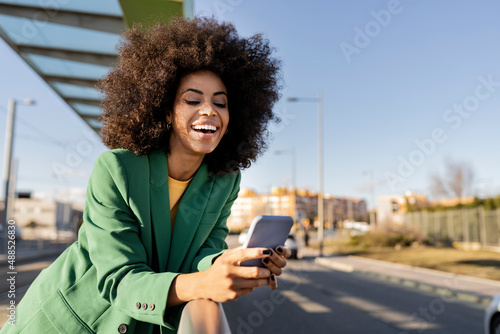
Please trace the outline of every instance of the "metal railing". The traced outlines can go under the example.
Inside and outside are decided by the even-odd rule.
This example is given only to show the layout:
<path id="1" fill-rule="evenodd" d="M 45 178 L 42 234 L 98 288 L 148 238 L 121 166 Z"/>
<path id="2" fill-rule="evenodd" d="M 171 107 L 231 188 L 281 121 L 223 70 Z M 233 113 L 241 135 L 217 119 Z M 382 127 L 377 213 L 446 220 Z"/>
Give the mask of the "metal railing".
<path id="1" fill-rule="evenodd" d="M 189 301 L 182 312 L 178 332 L 180 334 L 232 334 L 221 303 L 217 303 L 213 301 L 204 299 Z"/>
<path id="2" fill-rule="evenodd" d="M 500 209 L 486 210 L 482 206 L 474 208 L 467 208 L 434 212 L 424 211 L 411 212 L 403 215 L 403 226 L 436 240 L 448 240 L 452 242 L 462 242 L 468 244 L 473 243 L 477 243 L 484 247 L 500 247 Z"/>

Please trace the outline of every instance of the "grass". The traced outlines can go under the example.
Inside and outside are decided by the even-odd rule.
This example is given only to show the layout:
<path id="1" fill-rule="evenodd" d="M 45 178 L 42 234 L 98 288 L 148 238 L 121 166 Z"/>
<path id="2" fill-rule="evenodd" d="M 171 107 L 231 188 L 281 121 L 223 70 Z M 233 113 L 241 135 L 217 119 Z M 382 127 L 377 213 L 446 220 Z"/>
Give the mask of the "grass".
<path id="1" fill-rule="evenodd" d="M 353 255 L 380 260 L 413 266 L 438 270 L 457 274 L 466 275 L 500 281 L 500 253 L 491 251 L 480 250 L 476 251 L 467 251 L 450 248 L 440 248 L 427 246 L 393 247 L 385 247 L 375 246 L 367 247 L 363 245 L 353 245 L 349 237 L 338 239 L 324 241 L 324 249 L 325 253 Z M 313 244 L 312 247 L 318 247 Z"/>

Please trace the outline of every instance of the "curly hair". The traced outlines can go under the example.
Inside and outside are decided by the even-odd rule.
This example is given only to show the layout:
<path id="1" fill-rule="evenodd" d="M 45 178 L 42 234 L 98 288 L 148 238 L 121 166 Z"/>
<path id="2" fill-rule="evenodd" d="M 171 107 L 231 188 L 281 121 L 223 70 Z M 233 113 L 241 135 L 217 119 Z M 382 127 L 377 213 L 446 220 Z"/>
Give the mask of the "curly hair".
<path id="1" fill-rule="evenodd" d="M 103 142 L 107 147 L 128 149 L 138 155 L 145 155 L 158 148 L 168 152 L 170 133 L 167 129 L 166 116 L 172 114 L 175 95 L 181 78 L 190 73 L 201 70 L 209 70 L 219 76 L 227 88 L 230 117 L 228 131 L 215 150 L 204 157 L 210 171 L 216 174 L 231 172 L 250 167 L 251 163 L 266 149 L 268 136 L 267 126 L 270 120 L 279 121 L 272 111 L 273 105 L 279 98 L 279 79 L 280 61 L 271 56 L 274 50 L 259 33 L 247 39 L 239 37 L 234 26 L 229 23 L 220 23 L 213 18 L 195 18 L 191 21 L 176 17 L 167 25 L 160 23 L 148 29 L 138 24 L 124 33 L 119 46 L 119 55 L 117 65 L 97 84 L 104 96 L 102 102 L 103 114 L 101 118 L 103 125 L 101 133 Z"/>

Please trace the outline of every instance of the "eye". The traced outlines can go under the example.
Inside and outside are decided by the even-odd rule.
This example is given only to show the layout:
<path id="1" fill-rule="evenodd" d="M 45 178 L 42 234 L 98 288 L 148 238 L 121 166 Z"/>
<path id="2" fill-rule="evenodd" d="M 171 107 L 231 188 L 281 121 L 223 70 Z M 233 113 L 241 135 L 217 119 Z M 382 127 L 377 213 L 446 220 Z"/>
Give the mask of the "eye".
<path id="1" fill-rule="evenodd" d="M 214 105 L 220 108 L 226 108 L 226 104 L 224 103 L 213 103 Z"/>
<path id="2" fill-rule="evenodd" d="M 191 105 L 198 105 L 200 102 L 199 101 L 191 100 L 184 100 L 186 104 Z"/>

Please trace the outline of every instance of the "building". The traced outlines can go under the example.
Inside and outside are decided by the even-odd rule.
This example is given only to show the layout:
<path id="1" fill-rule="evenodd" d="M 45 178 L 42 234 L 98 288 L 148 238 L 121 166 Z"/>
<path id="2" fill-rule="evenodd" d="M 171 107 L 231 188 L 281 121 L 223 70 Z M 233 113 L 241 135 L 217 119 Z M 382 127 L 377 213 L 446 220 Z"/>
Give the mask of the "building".
<path id="1" fill-rule="evenodd" d="M 12 216 L 16 226 L 21 228 L 21 237 L 24 239 L 43 239 L 76 238 L 76 234 L 83 217 L 83 209 L 72 204 L 53 200 L 36 199 L 28 196 L 20 198 L 15 198 Z"/>
<path id="2" fill-rule="evenodd" d="M 301 190 L 273 187 L 270 194 L 258 194 L 251 190 L 242 188 L 232 208 L 231 215 L 228 219 L 228 226 L 231 231 L 238 231 L 249 226 L 255 216 L 262 215 L 284 215 L 293 217 L 295 221 L 305 225 L 312 224 L 316 227 L 319 225 L 317 220 L 318 216 L 318 194 L 307 190 Z M 339 198 L 328 195 L 324 195 L 324 210 L 325 228 L 334 228 L 341 221 L 349 219 L 366 221 L 367 217 L 366 201 L 358 199 Z"/>
<path id="3" fill-rule="evenodd" d="M 377 213 L 377 227 L 389 226 L 390 227 L 400 227 L 403 222 L 403 215 L 408 212 L 428 207 L 429 204 L 425 195 L 412 194 L 412 192 L 408 192 L 404 195 L 382 196 L 378 198 Z"/>

